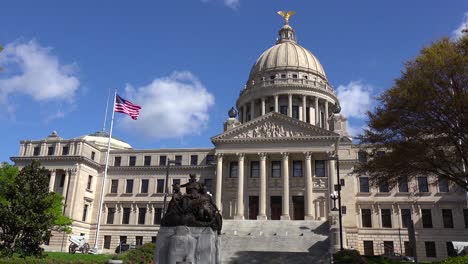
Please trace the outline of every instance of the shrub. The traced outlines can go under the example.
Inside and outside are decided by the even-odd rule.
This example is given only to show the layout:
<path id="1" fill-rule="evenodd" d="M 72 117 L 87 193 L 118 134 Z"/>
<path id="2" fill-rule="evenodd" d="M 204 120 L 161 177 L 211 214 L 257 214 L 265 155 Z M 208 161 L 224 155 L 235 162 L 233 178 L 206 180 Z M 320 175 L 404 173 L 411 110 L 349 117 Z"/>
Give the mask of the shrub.
<path id="1" fill-rule="evenodd" d="M 129 251 L 124 254 L 120 255 L 120 259 L 121 259 L 127 264 L 145 264 L 152 263 L 153 258 L 155 249 L 155 244 L 153 243 L 148 243 L 136 249 L 132 250 Z"/>
<path id="2" fill-rule="evenodd" d="M 439 263 L 442 264 L 464 264 L 468 263 L 468 255 L 465 256 L 453 257 L 445 260 Z"/>
<path id="3" fill-rule="evenodd" d="M 355 250 L 345 249 L 346 250 L 339 251 L 333 254 L 334 263 L 343 264 L 357 264 L 362 263 L 361 257 L 360 256 L 359 251 Z"/>

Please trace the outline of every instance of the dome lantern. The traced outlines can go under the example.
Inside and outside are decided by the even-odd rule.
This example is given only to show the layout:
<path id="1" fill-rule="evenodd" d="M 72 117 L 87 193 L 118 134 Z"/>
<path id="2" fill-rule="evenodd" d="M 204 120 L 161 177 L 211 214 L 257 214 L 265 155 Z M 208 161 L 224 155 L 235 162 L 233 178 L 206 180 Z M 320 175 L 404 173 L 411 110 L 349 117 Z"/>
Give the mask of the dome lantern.
<path id="1" fill-rule="evenodd" d="M 295 11 L 278 11 L 277 13 L 284 18 L 284 25 L 279 31 L 279 39 L 277 40 L 277 44 L 280 43 L 289 41 L 292 42 L 297 43 L 294 30 L 293 29 L 289 24 L 289 18 L 295 14 Z"/>

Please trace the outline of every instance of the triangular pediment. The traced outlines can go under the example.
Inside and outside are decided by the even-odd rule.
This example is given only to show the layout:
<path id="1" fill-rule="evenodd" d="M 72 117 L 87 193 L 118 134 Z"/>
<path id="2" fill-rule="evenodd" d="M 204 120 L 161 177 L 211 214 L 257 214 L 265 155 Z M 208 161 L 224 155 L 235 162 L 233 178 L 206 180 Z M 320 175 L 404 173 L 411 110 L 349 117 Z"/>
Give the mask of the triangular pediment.
<path id="1" fill-rule="evenodd" d="M 214 144 L 222 142 L 234 142 L 267 141 L 300 140 L 338 139 L 339 135 L 335 133 L 298 120 L 275 112 L 271 112 L 267 114 L 245 123 L 239 126 L 224 132 L 211 138 Z"/>

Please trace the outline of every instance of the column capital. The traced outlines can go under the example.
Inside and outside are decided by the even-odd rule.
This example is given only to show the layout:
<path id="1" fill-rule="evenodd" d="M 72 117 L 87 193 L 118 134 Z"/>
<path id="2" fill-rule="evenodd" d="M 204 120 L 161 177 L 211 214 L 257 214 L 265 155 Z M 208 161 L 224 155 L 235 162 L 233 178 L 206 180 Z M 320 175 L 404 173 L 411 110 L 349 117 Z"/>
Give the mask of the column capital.
<path id="1" fill-rule="evenodd" d="M 312 154 L 312 152 L 304 152 L 304 155 L 307 160 L 311 160 Z"/>
<path id="2" fill-rule="evenodd" d="M 216 153 L 215 155 L 218 159 L 223 157 L 224 155 L 224 153 Z"/>
<path id="3" fill-rule="evenodd" d="M 47 169 L 52 173 L 56 173 L 57 170 L 54 168 L 52 169 Z"/>
<path id="4" fill-rule="evenodd" d="M 283 158 L 284 159 L 288 159 L 289 158 L 289 154 L 291 153 L 288 152 L 281 152 L 281 154 Z"/>
<path id="5" fill-rule="evenodd" d="M 265 152 L 259 152 L 258 154 L 261 160 L 266 160 L 267 157 L 267 153 Z"/>
<path id="6" fill-rule="evenodd" d="M 243 160 L 245 156 L 245 153 L 236 153 L 236 154 L 238 158 Z"/>

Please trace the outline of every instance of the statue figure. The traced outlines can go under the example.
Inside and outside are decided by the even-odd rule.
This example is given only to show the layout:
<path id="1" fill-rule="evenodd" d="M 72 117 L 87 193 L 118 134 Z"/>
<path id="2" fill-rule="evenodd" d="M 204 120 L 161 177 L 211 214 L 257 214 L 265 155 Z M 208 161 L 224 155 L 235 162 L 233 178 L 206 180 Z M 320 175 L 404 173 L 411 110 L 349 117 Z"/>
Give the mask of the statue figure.
<path id="1" fill-rule="evenodd" d="M 288 24 L 289 20 L 289 18 L 295 14 L 297 12 L 293 11 L 278 11 L 277 13 L 284 18 L 285 24 Z"/>

